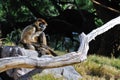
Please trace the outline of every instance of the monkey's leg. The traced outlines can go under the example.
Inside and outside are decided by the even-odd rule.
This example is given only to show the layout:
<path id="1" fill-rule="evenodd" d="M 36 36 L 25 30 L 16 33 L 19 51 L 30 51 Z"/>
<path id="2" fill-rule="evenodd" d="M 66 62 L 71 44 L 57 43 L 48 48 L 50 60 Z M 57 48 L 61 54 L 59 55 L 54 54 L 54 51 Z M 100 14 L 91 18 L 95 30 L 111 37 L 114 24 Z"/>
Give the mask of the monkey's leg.
<path id="1" fill-rule="evenodd" d="M 49 47 L 47 45 L 34 43 L 33 46 L 34 44 L 35 50 L 41 55 L 39 56 L 44 55 L 48 55 L 57 56 L 57 54 Z"/>
<path id="2" fill-rule="evenodd" d="M 54 56 L 59 56 L 48 46 L 43 44 L 41 45 L 42 47 L 43 48 L 49 52 L 51 53 L 48 53 Z"/>
<path id="3" fill-rule="evenodd" d="M 34 45 L 30 44 L 23 44 L 24 48 L 26 49 L 35 50 L 35 49 Z"/>

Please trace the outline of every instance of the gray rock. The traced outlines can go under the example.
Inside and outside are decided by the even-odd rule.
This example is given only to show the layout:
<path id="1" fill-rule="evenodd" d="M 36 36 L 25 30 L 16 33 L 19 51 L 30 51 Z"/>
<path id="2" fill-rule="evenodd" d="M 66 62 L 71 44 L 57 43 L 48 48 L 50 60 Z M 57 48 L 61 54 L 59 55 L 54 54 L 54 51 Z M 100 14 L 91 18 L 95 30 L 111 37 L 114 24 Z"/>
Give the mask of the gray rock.
<path id="1" fill-rule="evenodd" d="M 65 80 L 78 80 L 82 78 L 82 76 L 75 70 L 73 66 L 65 66 L 67 67 L 54 68 L 50 69 L 46 69 L 41 72 L 40 75 L 48 74 L 52 74 L 55 78 L 61 78 L 61 77 Z"/>

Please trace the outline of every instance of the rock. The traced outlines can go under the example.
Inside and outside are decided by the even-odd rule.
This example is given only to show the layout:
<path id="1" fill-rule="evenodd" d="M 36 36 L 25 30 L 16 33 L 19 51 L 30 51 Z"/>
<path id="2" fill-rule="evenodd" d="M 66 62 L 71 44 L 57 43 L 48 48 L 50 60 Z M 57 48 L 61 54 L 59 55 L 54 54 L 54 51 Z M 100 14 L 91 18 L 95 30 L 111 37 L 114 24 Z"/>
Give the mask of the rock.
<path id="1" fill-rule="evenodd" d="M 62 76 L 63 80 L 78 80 L 82 78 L 82 76 L 75 70 L 73 66 L 66 66 L 64 67 L 57 68 L 47 69 L 43 70 L 40 74 L 40 75 L 51 74 L 56 78 L 61 78 Z"/>

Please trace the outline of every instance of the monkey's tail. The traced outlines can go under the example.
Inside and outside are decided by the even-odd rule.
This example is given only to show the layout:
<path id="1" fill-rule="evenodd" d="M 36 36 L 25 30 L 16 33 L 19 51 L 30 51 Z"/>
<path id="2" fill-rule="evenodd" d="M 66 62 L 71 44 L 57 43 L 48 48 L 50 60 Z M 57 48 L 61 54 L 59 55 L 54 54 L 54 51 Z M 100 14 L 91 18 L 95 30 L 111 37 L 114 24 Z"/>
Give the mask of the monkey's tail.
<path id="1" fill-rule="evenodd" d="M 49 48 L 49 50 L 53 56 L 58 56 L 53 50 Z"/>
<path id="2" fill-rule="evenodd" d="M 58 56 L 50 47 L 46 45 L 43 45 L 41 46 L 47 49 L 51 52 L 51 55 L 56 56 Z"/>
<path id="3" fill-rule="evenodd" d="M 48 46 L 43 44 L 37 45 L 39 44 L 34 44 L 35 47 L 38 52 L 42 49 L 44 49 L 44 51 L 50 53 L 52 56 L 59 56 Z M 48 51 L 46 51 L 46 50 L 47 50 Z"/>

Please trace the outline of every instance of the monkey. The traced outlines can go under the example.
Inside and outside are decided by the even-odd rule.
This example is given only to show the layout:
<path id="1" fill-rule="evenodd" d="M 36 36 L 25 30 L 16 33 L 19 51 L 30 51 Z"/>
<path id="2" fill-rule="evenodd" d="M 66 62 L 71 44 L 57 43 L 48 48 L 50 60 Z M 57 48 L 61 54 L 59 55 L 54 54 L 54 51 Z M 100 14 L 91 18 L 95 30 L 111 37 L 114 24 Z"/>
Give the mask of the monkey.
<path id="1" fill-rule="evenodd" d="M 32 24 L 31 24 L 24 28 L 21 34 L 21 38 L 20 42 L 24 44 L 28 44 L 24 46 L 26 47 L 25 48 L 29 47 L 27 48 L 35 50 L 34 49 L 34 47 L 30 44 L 34 43 L 37 43 L 38 41 L 38 36 L 40 36 L 40 34 L 43 34 L 43 37 L 45 35 L 43 31 L 44 31 L 47 25 L 46 21 L 44 19 L 40 18 L 39 18 Z M 43 44 L 47 45 L 46 40 L 43 40 Z"/>
<path id="2" fill-rule="evenodd" d="M 38 42 L 38 36 L 42 33 L 43 30 L 42 27 L 40 26 L 45 25 L 44 28 L 47 26 L 46 22 L 42 23 L 43 22 L 42 19 L 38 19 L 33 24 L 31 24 L 24 28 L 21 34 L 21 40 L 20 41 L 21 43 L 25 44 L 25 48 L 32 49 L 34 50 L 35 48 L 33 47 L 33 45 L 30 44 Z M 41 24 L 43 24 L 41 25 Z M 46 43 L 45 44 L 46 44 Z"/>
<path id="3" fill-rule="evenodd" d="M 44 31 L 46 28 L 48 24 L 47 23 L 44 19 L 40 18 L 38 18 L 34 23 L 29 25 L 24 28 L 21 34 L 20 44 L 21 43 L 22 43 L 24 47 L 24 48 L 32 50 L 35 50 L 39 52 L 40 54 L 41 52 L 40 56 L 43 55 L 48 54 L 53 56 L 57 56 L 57 55 L 51 48 L 47 46 L 47 42 L 46 37 Z"/>

